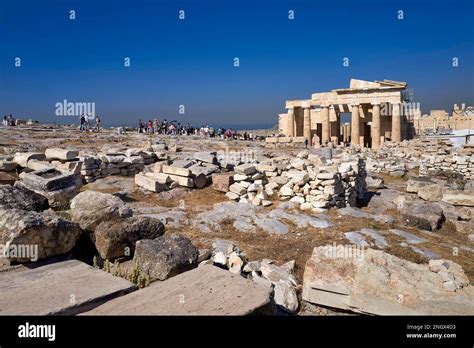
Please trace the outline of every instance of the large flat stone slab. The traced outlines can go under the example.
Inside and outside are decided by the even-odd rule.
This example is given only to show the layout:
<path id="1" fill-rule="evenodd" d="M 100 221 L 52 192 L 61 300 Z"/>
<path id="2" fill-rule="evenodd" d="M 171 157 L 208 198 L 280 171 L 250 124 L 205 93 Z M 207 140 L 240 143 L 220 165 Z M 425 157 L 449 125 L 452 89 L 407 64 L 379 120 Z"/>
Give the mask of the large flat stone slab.
<path id="1" fill-rule="evenodd" d="M 211 265 L 203 265 L 193 270 L 186 272 L 161 282 L 157 282 L 146 288 L 108 302 L 84 314 L 89 315 L 245 315 L 269 310 L 271 306 L 270 294 L 271 290 L 230 272 Z"/>
<path id="2" fill-rule="evenodd" d="M 12 273 L 8 272 L 0 273 L 0 315 L 72 315 L 87 311 L 109 300 L 135 290 L 135 285 L 124 279 L 116 277 L 101 270 L 97 269 L 77 260 L 68 260 L 61 262 L 55 263 L 28 270 Z"/>
<path id="3" fill-rule="evenodd" d="M 316 247 L 311 257 L 306 264 L 303 279 L 303 300 L 316 304 L 361 313 L 379 315 L 472 315 L 474 311 L 474 304 L 472 300 L 474 293 L 474 287 L 469 286 L 469 281 L 461 266 L 449 260 L 431 260 L 429 264 L 417 264 L 394 256 L 379 250 L 367 249 L 357 251 L 353 250 L 344 250 L 338 247 Z"/>

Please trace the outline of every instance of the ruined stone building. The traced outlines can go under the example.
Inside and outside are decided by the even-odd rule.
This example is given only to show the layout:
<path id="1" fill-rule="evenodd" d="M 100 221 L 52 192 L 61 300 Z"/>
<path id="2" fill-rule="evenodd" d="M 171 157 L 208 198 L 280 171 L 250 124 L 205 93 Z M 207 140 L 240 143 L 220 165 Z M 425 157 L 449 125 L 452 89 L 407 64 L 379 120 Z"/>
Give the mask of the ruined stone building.
<path id="1" fill-rule="evenodd" d="M 410 113 L 404 112 L 409 101 L 406 82 L 401 82 L 386 80 L 373 82 L 355 79 L 351 79 L 349 88 L 335 89 L 328 92 L 315 93 L 308 99 L 286 101 L 287 113 L 279 114 L 279 124 L 280 134 L 289 137 L 305 137 L 309 144 L 334 142 L 334 144 L 349 143 L 356 145 L 378 148 L 386 140 L 398 142 L 413 136 L 412 125 L 413 117 Z M 343 113 L 351 113 L 351 123 L 341 124 L 341 117 Z"/>
<path id="2" fill-rule="evenodd" d="M 464 130 L 474 130 L 474 107 L 470 106 L 466 107 L 464 103 L 459 106 L 455 103 L 451 115 L 445 110 L 431 110 L 430 114 L 420 115 L 414 118 L 414 128 L 417 135 L 434 132 L 439 129 Z"/>

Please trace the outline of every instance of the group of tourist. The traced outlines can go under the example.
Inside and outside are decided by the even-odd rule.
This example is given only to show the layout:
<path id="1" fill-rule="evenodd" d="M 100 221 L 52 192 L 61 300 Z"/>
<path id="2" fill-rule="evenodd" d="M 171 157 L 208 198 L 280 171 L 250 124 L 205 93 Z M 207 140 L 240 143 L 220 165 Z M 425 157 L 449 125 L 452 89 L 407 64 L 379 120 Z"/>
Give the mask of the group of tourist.
<path id="1" fill-rule="evenodd" d="M 94 117 L 90 117 L 92 116 L 82 114 L 80 117 L 80 131 L 83 132 L 81 131 L 89 132 L 90 130 L 98 132 L 100 131 L 100 126 L 101 120 L 99 116 L 97 115 Z M 91 122 L 95 122 L 95 127 L 93 124 L 93 129 L 91 126 Z"/>
<path id="2" fill-rule="evenodd" d="M 189 135 L 194 133 L 194 129 L 189 123 L 186 125 L 182 125 L 181 123 L 172 121 L 173 122 L 169 122 L 166 118 L 161 122 L 156 118 L 152 121 L 151 119 L 144 122 L 140 119 L 138 123 L 138 132 L 141 133 L 154 134 L 177 135 L 179 134 L 184 135 Z"/>
<path id="3" fill-rule="evenodd" d="M 191 135 L 200 136 L 204 138 L 239 139 L 242 140 L 254 140 L 252 133 L 245 132 L 241 134 L 236 133 L 230 128 L 227 129 L 219 127 L 217 130 L 213 127 L 207 126 L 201 126 L 200 128 L 194 127 L 189 123 L 185 125 L 175 121 L 169 121 L 165 119 L 161 122 L 157 118 L 143 122 L 141 118 L 138 120 L 138 133 L 171 135 Z"/>
<path id="4" fill-rule="evenodd" d="M 10 114 L 9 116 L 5 115 L 2 122 L 3 126 L 15 126 L 16 124 L 16 119 Z"/>

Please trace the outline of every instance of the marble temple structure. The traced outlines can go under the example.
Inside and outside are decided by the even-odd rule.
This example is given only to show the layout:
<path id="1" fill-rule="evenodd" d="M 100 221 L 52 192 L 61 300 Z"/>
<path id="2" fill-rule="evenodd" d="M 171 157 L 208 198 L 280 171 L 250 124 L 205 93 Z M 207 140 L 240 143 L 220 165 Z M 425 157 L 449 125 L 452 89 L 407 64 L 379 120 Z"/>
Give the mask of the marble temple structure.
<path id="1" fill-rule="evenodd" d="M 287 137 L 305 137 L 310 145 L 318 145 L 314 143 L 326 144 L 330 142 L 337 144 L 343 143 L 367 147 L 378 148 L 386 139 L 396 143 L 406 139 L 409 120 L 403 111 L 404 105 L 408 103 L 407 93 L 407 83 L 388 80 L 370 82 L 362 80 L 350 79 L 350 88 L 336 89 L 326 92 L 312 94 L 311 99 L 303 100 L 287 100 L 286 105 L 287 113 L 279 114 L 279 124 L 280 134 Z M 341 124 L 341 117 L 343 113 L 351 114 L 351 123 Z"/>

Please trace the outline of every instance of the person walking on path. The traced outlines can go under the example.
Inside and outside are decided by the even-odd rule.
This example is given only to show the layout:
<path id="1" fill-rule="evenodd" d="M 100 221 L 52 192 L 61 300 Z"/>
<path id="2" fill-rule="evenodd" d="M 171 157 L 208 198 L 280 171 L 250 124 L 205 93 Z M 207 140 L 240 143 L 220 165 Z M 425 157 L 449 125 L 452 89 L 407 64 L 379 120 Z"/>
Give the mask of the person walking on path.
<path id="1" fill-rule="evenodd" d="M 83 113 L 80 117 L 80 130 L 81 132 L 85 130 L 85 117 Z"/>

